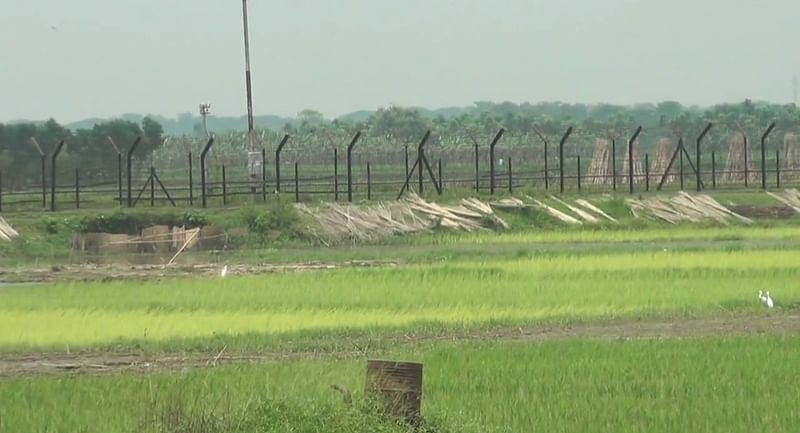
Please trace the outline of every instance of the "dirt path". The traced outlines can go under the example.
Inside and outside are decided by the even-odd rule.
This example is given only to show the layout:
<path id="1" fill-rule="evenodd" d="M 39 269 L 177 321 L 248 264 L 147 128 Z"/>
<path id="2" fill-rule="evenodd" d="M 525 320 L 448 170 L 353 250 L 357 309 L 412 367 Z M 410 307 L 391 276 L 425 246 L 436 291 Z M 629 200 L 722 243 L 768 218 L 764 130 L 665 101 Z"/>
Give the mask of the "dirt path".
<path id="1" fill-rule="evenodd" d="M 32 283 L 40 283 L 62 281 L 85 281 L 146 280 L 165 278 L 219 276 L 223 264 L 215 264 L 173 265 L 168 267 L 164 265 L 137 265 L 110 264 L 106 265 L 69 265 L 38 269 L 0 269 L 0 281 Z M 228 275 L 255 275 L 268 273 L 289 272 L 318 271 L 333 270 L 342 268 L 385 267 L 397 266 L 397 261 L 377 260 L 359 260 L 355 261 L 291 263 L 293 264 L 228 265 Z"/>
<path id="2" fill-rule="evenodd" d="M 622 339 L 648 339 L 762 335 L 800 335 L 800 311 L 791 312 L 690 319 L 677 319 L 658 321 L 634 321 L 630 320 L 568 326 L 543 326 L 475 331 L 457 330 L 434 333 L 407 335 L 393 335 L 381 340 L 389 347 L 400 348 L 425 343 L 445 341 L 452 342 L 484 341 L 533 342 L 575 338 Z M 114 352 L 40 353 L 0 355 L 0 377 L 21 377 L 39 375 L 68 374 L 82 374 L 139 373 L 165 370 L 169 371 L 182 370 L 228 364 L 248 364 L 306 359 L 333 359 L 362 358 L 376 355 L 381 352 L 356 349 L 368 345 L 369 341 L 363 338 L 351 338 L 340 342 L 340 347 L 351 348 L 332 351 L 317 350 L 287 352 L 227 353 L 225 349 L 218 353 L 196 353 L 152 355 Z"/>

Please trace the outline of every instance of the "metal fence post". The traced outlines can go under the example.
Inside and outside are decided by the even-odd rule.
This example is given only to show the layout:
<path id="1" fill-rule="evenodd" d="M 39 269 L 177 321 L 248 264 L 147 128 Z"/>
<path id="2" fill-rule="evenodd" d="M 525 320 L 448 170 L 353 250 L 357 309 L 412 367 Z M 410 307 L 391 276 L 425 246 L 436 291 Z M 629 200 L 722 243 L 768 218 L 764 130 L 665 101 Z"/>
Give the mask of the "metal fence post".
<path id="1" fill-rule="evenodd" d="M 299 178 L 299 166 L 298 162 L 295 162 L 294 167 L 295 199 L 296 202 L 300 202 Z"/>
<path id="2" fill-rule="evenodd" d="M 679 164 L 680 180 L 680 190 L 683 191 L 684 189 L 684 153 L 682 149 L 684 149 L 684 141 L 682 136 L 679 140 L 680 166 Z"/>
<path id="3" fill-rule="evenodd" d="M 261 177 L 262 201 L 266 202 L 266 198 L 267 194 L 266 189 L 266 149 L 262 147 L 261 158 L 262 156 L 261 171 Z"/>
<path id="4" fill-rule="evenodd" d="M 701 167 L 701 143 L 704 138 L 713 126 L 713 124 L 709 122 L 705 128 L 697 139 L 696 144 L 696 191 L 700 192 L 702 188 Z"/>
<path id="5" fill-rule="evenodd" d="M 777 123 L 772 122 L 764 133 L 761 138 L 761 161 L 762 183 L 762 189 L 766 190 L 766 169 L 765 152 L 765 148 L 766 140 L 771 133 L 774 129 Z"/>
<path id="6" fill-rule="evenodd" d="M 155 207 L 155 170 L 153 166 L 151 166 L 150 169 L 150 201 L 151 207 Z"/>
<path id="7" fill-rule="evenodd" d="M 716 167 L 716 160 L 715 153 L 713 150 L 711 154 L 712 162 L 712 189 L 716 189 L 717 184 Z"/>
<path id="8" fill-rule="evenodd" d="M 122 173 L 123 169 L 122 162 L 122 156 L 121 152 L 113 139 L 109 135 L 107 138 L 110 143 L 115 151 L 117 156 L 118 176 L 118 204 L 121 208 L 123 205 L 123 190 Z"/>
<path id="9" fill-rule="evenodd" d="M 582 189 L 581 178 L 581 158 L 579 154 L 577 157 L 577 181 L 578 193 L 580 194 Z"/>
<path id="10" fill-rule="evenodd" d="M 227 193 L 226 172 L 226 166 L 222 164 L 222 187 L 223 203 L 223 207 L 228 205 L 227 204 Z"/>
<path id="11" fill-rule="evenodd" d="M 206 160 L 207 154 L 214 142 L 214 138 L 210 137 L 204 148 L 201 153 L 200 163 L 201 167 L 201 195 L 202 207 L 206 208 L 207 204 L 206 167 Z"/>
<path id="12" fill-rule="evenodd" d="M 193 167 L 192 152 L 188 152 L 188 164 L 189 186 L 189 205 L 192 206 L 193 204 Z"/>
<path id="13" fill-rule="evenodd" d="M 439 182 L 440 189 L 442 190 L 444 189 L 444 185 L 442 173 L 442 162 L 441 158 L 439 158 L 437 163 L 437 167 Z"/>
<path id="14" fill-rule="evenodd" d="M 127 164 L 127 203 L 128 207 L 132 207 L 132 157 L 133 153 L 138 146 L 141 140 L 141 137 L 137 137 L 129 149 L 126 156 Z"/>
<path id="15" fill-rule="evenodd" d="M 42 209 L 45 210 L 47 209 L 47 200 L 46 169 L 46 156 L 38 142 L 35 137 L 31 137 L 30 140 L 31 143 L 38 152 L 40 156 L 41 176 L 41 187 Z"/>
<path id="16" fill-rule="evenodd" d="M 780 165 L 780 151 L 776 149 L 776 187 L 779 189 L 781 186 Z"/>
<path id="17" fill-rule="evenodd" d="M 476 192 L 480 192 L 479 166 L 479 147 L 477 143 L 475 143 L 474 146 L 475 152 L 474 150 L 475 164 L 475 188 Z"/>
<path id="18" fill-rule="evenodd" d="M 371 171 L 370 164 L 371 163 L 367 162 L 367 199 L 370 200 L 372 199 L 371 178 Z"/>
<path id="19" fill-rule="evenodd" d="M 633 144 L 638 137 L 642 131 L 642 126 L 639 126 L 632 137 L 630 139 L 628 143 L 628 157 L 629 171 L 628 175 L 629 185 L 629 193 L 632 194 L 634 193 L 634 181 L 633 158 Z"/>
<path id="20" fill-rule="evenodd" d="M 495 148 L 497 144 L 502 137 L 505 131 L 502 127 L 496 135 L 490 144 L 490 194 L 494 195 L 495 189 Z"/>
<path id="21" fill-rule="evenodd" d="M 650 188 L 650 172 L 649 155 L 647 152 L 645 155 L 645 174 L 646 192 L 649 192 Z"/>
<path id="22" fill-rule="evenodd" d="M 80 187 L 79 168 L 75 168 L 75 201 L 76 209 L 80 209 Z"/>
<path id="23" fill-rule="evenodd" d="M 51 212 L 56 212 L 56 202 L 55 198 L 56 194 L 56 164 L 57 158 L 61 151 L 65 143 L 62 139 L 58 144 L 51 158 L 51 201 L 50 208 Z"/>
<path id="24" fill-rule="evenodd" d="M 612 162 L 611 160 L 612 166 L 612 191 L 616 191 L 617 187 L 616 168 L 616 141 L 613 137 L 612 140 Z"/>
<path id="25" fill-rule="evenodd" d="M 564 146 L 568 138 L 573 132 L 573 128 L 570 126 L 563 136 L 559 144 L 559 160 L 560 166 L 559 164 L 560 180 L 560 193 L 563 194 L 564 192 Z"/>
<path id="26" fill-rule="evenodd" d="M 358 131 L 352 139 L 347 148 L 347 173 L 348 195 L 348 202 L 352 202 L 352 192 L 353 194 L 352 185 L 352 152 L 354 147 L 357 143 L 361 136 L 361 131 Z"/>
<path id="27" fill-rule="evenodd" d="M 743 148 L 744 162 L 744 180 L 745 188 L 747 188 L 749 182 L 748 155 L 748 139 L 747 135 L 743 133 L 743 142 L 744 150 Z"/>
<path id="28" fill-rule="evenodd" d="M 404 147 L 405 165 L 405 176 L 408 177 L 409 173 L 409 158 L 408 147 L 407 143 Z"/>
<path id="29" fill-rule="evenodd" d="M 334 200 L 337 201 L 339 200 L 339 193 L 338 170 L 338 151 L 335 146 L 333 149 L 334 158 L 333 162 L 334 168 Z"/>
<path id="30" fill-rule="evenodd" d="M 511 157 L 508 157 L 508 186 L 508 190 L 509 194 L 513 194 L 513 180 L 512 165 L 512 161 Z"/>
<path id="31" fill-rule="evenodd" d="M 278 146 L 275 153 L 275 163 L 276 185 L 276 190 L 279 194 L 281 190 L 280 162 L 280 154 L 287 142 L 289 138 L 289 134 L 285 134 Z"/>
<path id="32" fill-rule="evenodd" d="M 42 199 L 42 208 L 47 210 L 47 197 L 46 199 L 47 194 L 46 173 L 46 157 L 43 153 L 40 157 L 41 171 L 41 177 Z"/>

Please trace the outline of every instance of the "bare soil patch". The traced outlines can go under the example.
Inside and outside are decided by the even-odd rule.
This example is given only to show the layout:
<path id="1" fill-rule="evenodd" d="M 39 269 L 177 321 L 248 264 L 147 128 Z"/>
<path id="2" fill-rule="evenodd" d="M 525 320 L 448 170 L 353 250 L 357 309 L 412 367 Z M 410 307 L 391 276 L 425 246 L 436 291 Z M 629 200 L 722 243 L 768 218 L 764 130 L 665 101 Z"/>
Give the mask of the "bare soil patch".
<path id="1" fill-rule="evenodd" d="M 76 265 L 54 266 L 49 268 L 31 269 L 17 269 L 0 270 L 0 281 L 35 283 L 41 283 L 61 281 L 101 281 L 105 282 L 119 280 L 149 280 L 163 278 L 219 276 L 223 264 L 213 264 L 175 265 L 167 267 L 163 265 L 137 265 L 115 264 L 93 265 Z M 398 265 L 396 261 L 372 260 L 351 261 L 331 263 L 323 262 L 312 262 L 275 265 L 271 264 L 251 265 L 228 265 L 228 275 L 255 275 L 268 273 L 287 272 L 318 271 L 355 267 L 385 267 Z"/>

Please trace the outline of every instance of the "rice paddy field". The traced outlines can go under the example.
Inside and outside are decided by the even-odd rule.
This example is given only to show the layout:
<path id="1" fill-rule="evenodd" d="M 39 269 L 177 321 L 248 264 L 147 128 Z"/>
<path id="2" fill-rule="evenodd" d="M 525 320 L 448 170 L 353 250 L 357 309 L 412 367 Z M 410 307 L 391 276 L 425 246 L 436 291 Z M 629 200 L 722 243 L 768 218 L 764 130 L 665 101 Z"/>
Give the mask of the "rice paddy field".
<path id="1" fill-rule="evenodd" d="M 800 227 L 787 224 L 773 227 L 646 227 L 635 229 L 433 236 L 360 248 L 315 251 L 341 259 L 362 256 L 403 259 L 389 266 L 261 275 L 101 282 L 69 282 L 0 288 L 0 432 L 402 432 L 410 429 L 385 419 L 368 407 L 363 391 L 366 359 L 397 359 L 424 363 L 423 427 L 430 432 L 676 432 L 795 432 L 800 421 L 796 403 L 800 382 L 796 372 L 800 356 Z M 778 305 L 768 310 L 758 299 L 758 290 L 770 291 Z M 336 383 L 353 391 L 352 405 L 330 387 Z"/>

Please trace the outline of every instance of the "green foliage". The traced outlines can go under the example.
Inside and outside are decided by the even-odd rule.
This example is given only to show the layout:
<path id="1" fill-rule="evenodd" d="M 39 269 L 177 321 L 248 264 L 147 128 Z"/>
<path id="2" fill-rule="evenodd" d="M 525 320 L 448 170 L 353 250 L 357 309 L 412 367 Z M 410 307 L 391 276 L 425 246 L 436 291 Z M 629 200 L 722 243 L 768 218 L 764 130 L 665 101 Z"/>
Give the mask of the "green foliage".
<path id="1" fill-rule="evenodd" d="M 267 207 L 256 207 L 252 206 L 244 208 L 240 211 L 240 218 L 243 223 L 256 238 L 261 242 L 297 239 L 306 239 L 306 234 L 299 215 L 297 211 L 292 204 L 280 199 L 272 202 Z"/>
<path id="2" fill-rule="evenodd" d="M 183 226 L 190 228 L 202 227 L 208 224 L 207 216 L 203 212 L 195 210 L 187 210 L 179 214 L 172 212 L 132 212 L 121 210 L 117 210 L 109 214 L 100 214 L 93 216 L 87 216 L 83 218 L 78 231 L 87 232 L 95 232 L 116 233 L 135 234 L 147 227 L 156 225 Z"/>

